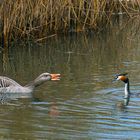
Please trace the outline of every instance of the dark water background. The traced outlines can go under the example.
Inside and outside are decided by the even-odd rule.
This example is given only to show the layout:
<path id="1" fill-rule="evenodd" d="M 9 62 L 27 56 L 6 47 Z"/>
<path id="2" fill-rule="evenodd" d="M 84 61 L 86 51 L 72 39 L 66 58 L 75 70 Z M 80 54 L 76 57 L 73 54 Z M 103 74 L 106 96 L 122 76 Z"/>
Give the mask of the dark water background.
<path id="1" fill-rule="evenodd" d="M 44 72 L 61 73 L 62 77 L 60 81 L 50 81 L 37 88 L 33 94 L 33 98 L 12 100 L 7 103 L 1 104 L 0 111 L 0 139 L 5 140 L 45 140 L 70 140 L 77 139 L 75 140 L 108 139 L 139 139 L 140 135 L 140 97 L 136 96 L 132 97 L 127 108 L 121 108 L 115 105 L 124 100 L 123 99 L 124 91 L 124 85 L 121 81 L 116 83 L 112 82 L 114 74 L 121 72 L 128 72 L 130 80 L 131 88 L 131 92 L 140 92 L 140 35 L 138 20 L 134 22 L 125 22 L 113 25 L 98 34 L 91 33 L 91 34 L 84 33 L 75 34 L 68 36 L 61 35 L 48 39 L 45 43 L 25 42 L 15 43 L 7 50 L 1 50 L 0 55 L 0 74 L 14 79 L 23 85 L 35 78 L 40 74 Z"/>

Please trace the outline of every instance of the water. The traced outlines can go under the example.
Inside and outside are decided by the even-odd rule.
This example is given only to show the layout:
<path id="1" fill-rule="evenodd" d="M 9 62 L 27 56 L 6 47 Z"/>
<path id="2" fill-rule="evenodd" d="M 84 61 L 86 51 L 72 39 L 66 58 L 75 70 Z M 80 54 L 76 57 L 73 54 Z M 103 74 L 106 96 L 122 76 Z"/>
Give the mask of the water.
<path id="1" fill-rule="evenodd" d="M 111 140 L 120 139 L 139 139 L 140 119 L 140 97 L 136 96 L 132 97 L 128 106 L 124 108 L 117 106 L 118 103 L 123 101 L 124 89 L 124 83 L 120 82 L 113 82 L 113 78 L 116 73 L 123 72 L 128 72 L 130 80 L 131 88 L 132 92 L 140 92 L 140 77 L 139 73 L 140 65 L 139 63 L 140 59 L 140 40 L 139 35 L 138 24 L 136 21 L 136 24 L 124 26 L 113 26 L 103 32 L 96 35 L 90 35 L 84 34 L 74 35 L 67 37 L 61 36 L 50 39 L 43 43 L 24 42 L 19 44 L 15 44 L 8 50 L 1 51 L 0 56 L 0 73 L 14 79 L 23 86 L 43 72 L 61 73 L 62 77 L 60 81 L 49 81 L 35 90 L 32 98 L 22 99 L 16 99 L 1 103 L 0 112 L 0 139 L 5 140 L 12 140 L 16 139 L 23 140 L 71 140 L 75 139 L 78 140 L 107 139 Z"/>

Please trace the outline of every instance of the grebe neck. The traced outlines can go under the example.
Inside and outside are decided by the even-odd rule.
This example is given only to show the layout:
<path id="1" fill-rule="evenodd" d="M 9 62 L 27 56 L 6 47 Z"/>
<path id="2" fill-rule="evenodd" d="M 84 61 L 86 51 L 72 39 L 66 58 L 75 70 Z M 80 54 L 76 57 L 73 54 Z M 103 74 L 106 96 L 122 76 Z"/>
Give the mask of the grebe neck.
<path id="1" fill-rule="evenodd" d="M 126 107 L 129 103 L 130 99 L 130 93 L 131 95 L 130 90 L 129 83 L 129 79 L 127 79 L 127 81 L 125 83 L 125 91 L 124 100 L 124 104 Z"/>
<path id="2" fill-rule="evenodd" d="M 129 83 L 129 79 L 127 79 L 127 81 L 125 83 L 125 94 L 124 98 L 129 98 L 130 96 L 130 90 Z"/>

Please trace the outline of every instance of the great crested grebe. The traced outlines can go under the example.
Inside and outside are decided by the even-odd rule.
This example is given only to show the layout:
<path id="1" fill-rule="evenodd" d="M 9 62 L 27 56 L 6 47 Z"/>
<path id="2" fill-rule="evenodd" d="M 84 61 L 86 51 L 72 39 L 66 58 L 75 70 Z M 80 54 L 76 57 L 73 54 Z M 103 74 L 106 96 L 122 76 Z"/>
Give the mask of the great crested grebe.
<path id="1" fill-rule="evenodd" d="M 0 76 L 0 92 L 1 94 L 6 93 L 4 94 L 9 93 L 7 94 L 15 93 L 19 93 L 23 94 L 26 93 L 24 94 L 32 93 L 34 90 L 34 88 L 42 84 L 46 81 L 51 80 L 60 80 L 60 74 L 53 74 L 47 73 L 43 73 L 40 75 L 34 80 L 28 84 L 24 86 L 22 86 L 13 80 L 9 78 L 4 76 Z"/>
<path id="2" fill-rule="evenodd" d="M 124 100 L 124 104 L 125 106 L 129 104 L 130 96 L 131 94 L 129 84 L 129 80 L 127 76 L 126 77 L 127 73 L 122 73 L 124 74 L 117 74 L 115 78 L 116 80 L 120 80 L 124 82 L 125 84 L 124 93 L 125 91 Z"/>

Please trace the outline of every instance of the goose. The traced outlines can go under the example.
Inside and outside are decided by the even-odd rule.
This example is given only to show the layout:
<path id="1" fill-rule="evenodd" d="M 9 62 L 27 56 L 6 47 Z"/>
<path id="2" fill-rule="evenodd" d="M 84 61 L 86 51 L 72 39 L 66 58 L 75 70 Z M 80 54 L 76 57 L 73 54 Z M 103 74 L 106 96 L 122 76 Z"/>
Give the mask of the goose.
<path id="1" fill-rule="evenodd" d="M 54 81 L 56 80 L 60 80 L 60 74 L 52 74 L 45 72 L 47 73 L 43 73 L 36 78 L 36 79 L 32 81 L 28 84 L 24 86 L 22 86 L 15 81 L 9 78 L 4 76 L 0 76 L 0 94 L 9 94 L 13 95 L 14 93 L 17 94 L 15 93 L 20 94 L 18 93 L 23 94 L 29 94 L 33 92 L 35 88 L 42 84 L 46 81 L 50 80 Z"/>
<path id="2" fill-rule="evenodd" d="M 126 77 L 127 73 L 123 73 L 121 74 L 117 74 L 115 78 L 115 80 L 119 81 L 118 80 L 125 82 L 123 83 L 125 83 L 124 92 L 124 106 L 127 106 L 129 103 L 131 93 L 130 90 L 129 80 L 127 76 Z"/>

